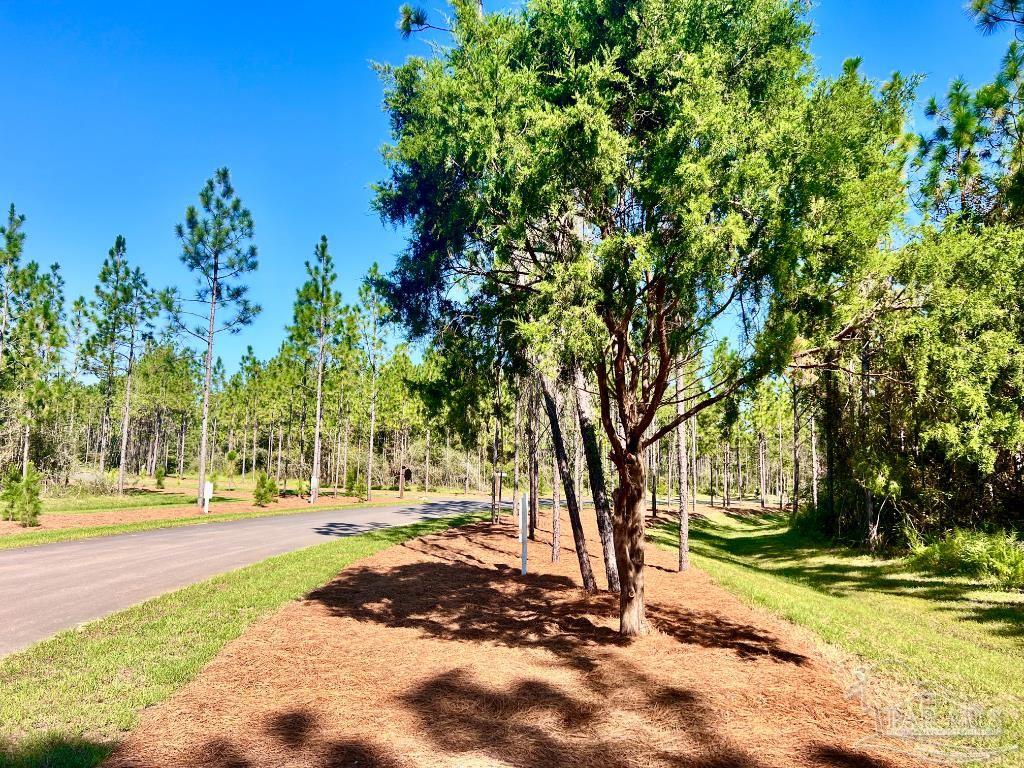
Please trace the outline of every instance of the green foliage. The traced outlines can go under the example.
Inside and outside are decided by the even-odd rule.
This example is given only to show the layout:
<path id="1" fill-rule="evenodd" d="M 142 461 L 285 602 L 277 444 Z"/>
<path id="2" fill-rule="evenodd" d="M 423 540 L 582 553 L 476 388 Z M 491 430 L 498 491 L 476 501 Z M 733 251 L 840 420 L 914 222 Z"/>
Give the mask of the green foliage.
<path id="1" fill-rule="evenodd" d="M 1015 533 L 1002 531 L 990 533 L 960 529 L 955 529 L 928 544 L 921 544 L 910 554 L 909 563 L 914 567 L 944 575 L 961 575 L 995 582 L 1007 588 L 1024 590 L 1024 545 Z"/>
<path id="2" fill-rule="evenodd" d="M 254 490 L 254 503 L 258 506 L 262 507 L 272 502 L 276 503 L 278 499 L 278 489 L 275 481 L 264 472 L 258 472 Z"/>
<path id="3" fill-rule="evenodd" d="M 227 320 L 220 320 L 215 330 L 236 330 L 250 323 L 262 309 L 248 299 L 248 286 L 240 282 L 241 278 L 258 267 L 257 248 L 252 242 L 254 230 L 253 217 L 236 193 L 227 168 L 219 168 L 199 192 L 199 207 L 190 206 L 186 209 L 184 221 L 176 226 L 176 234 L 181 244 L 181 261 L 195 275 L 197 286 L 194 300 L 207 305 L 215 294 L 219 312 L 232 311 Z M 179 303 L 176 315 L 183 329 L 192 333 L 202 340 L 207 340 L 209 331 L 204 323 L 196 324 L 194 329 L 187 325 L 187 319 L 195 313 L 184 311 Z"/>
<path id="4" fill-rule="evenodd" d="M 161 489 L 165 488 L 165 481 L 166 473 L 162 465 L 157 466 L 155 473 L 156 488 Z"/>
<path id="5" fill-rule="evenodd" d="M 40 525 L 39 516 L 42 510 L 41 491 L 41 475 L 30 461 L 26 472 L 23 477 L 18 471 L 12 471 L 8 478 L 0 495 L 0 501 L 4 501 L 6 519 L 12 521 L 16 520 L 24 527 L 36 527 Z"/>

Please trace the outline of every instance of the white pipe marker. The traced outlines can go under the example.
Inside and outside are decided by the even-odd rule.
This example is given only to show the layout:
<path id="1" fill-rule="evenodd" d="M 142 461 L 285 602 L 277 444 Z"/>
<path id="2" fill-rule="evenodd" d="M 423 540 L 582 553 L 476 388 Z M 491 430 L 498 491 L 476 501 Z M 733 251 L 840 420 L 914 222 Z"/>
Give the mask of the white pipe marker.
<path id="1" fill-rule="evenodd" d="M 519 530 L 522 552 L 521 557 L 522 563 L 522 567 L 521 571 L 523 575 L 527 575 L 528 536 L 528 516 L 529 512 L 528 497 L 526 494 L 522 494 L 520 498 Z"/>

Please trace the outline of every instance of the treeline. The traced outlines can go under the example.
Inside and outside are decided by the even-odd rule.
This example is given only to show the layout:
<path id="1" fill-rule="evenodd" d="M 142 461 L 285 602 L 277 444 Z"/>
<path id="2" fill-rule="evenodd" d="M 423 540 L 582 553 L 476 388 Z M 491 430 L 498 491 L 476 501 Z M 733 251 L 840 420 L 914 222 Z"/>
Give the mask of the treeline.
<path id="1" fill-rule="evenodd" d="M 249 303 L 237 275 L 256 269 L 255 253 L 244 242 L 252 237 L 252 217 L 238 202 L 226 171 L 219 171 L 200 195 L 206 221 L 192 208 L 180 230 L 185 262 L 199 272 L 197 293 L 189 300 L 173 289 L 153 289 L 141 269 L 131 264 L 126 240 L 119 235 L 100 266 L 92 294 L 67 303 L 58 265 L 44 270 L 26 256 L 27 220 L 12 205 L 1 231 L 0 286 L 4 290 L 0 330 L 0 365 L 4 414 L 0 456 L 9 488 L 38 471 L 52 493 L 65 489 L 122 492 L 139 480 L 203 472 L 218 483 L 264 473 L 283 491 L 315 497 L 321 490 L 370 498 L 375 488 L 486 491 L 493 488 L 494 463 L 490 436 L 497 427 L 470 407 L 457 414 L 428 408 L 430 390 L 445 386 L 435 354 L 415 362 L 406 344 L 393 344 L 387 306 L 377 288 L 378 268 L 372 267 L 352 305 L 344 304 L 336 286 L 337 274 L 326 237 L 315 244 L 279 351 L 268 360 L 258 360 L 250 347 L 232 374 L 215 355 L 206 377 L 205 356 L 192 339 L 209 344 L 210 337 L 246 326 L 260 309 Z M 215 237 L 235 242 L 230 251 L 202 261 L 194 255 Z M 208 322 L 214 259 L 217 263 L 220 321 Z M 517 488 L 525 465 L 508 460 L 505 499 Z M 549 492 L 551 464 L 544 464 L 542 487 Z M 225 320 L 224 307 L 236 310 Z"/>

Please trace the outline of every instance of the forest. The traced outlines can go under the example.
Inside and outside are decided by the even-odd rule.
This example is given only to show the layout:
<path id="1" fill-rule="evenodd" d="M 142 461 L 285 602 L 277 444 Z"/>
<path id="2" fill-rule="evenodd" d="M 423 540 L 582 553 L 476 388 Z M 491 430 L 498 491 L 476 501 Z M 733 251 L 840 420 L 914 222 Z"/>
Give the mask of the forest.
<path id="1" fill-rule="evenodd" d="M 750 504 L 782 511 L 792 527 L 875 552 L 912 552 L 977 534 L 1010 543 L 1018 568 L 1005 574 L 1008 586 L 1024 587 L 1024 557 L 1017 542 L 1024 504 L 1024 49 L 1015 39 L 981 88 L 959 81 L 925 103 L 926 126 L 912 134 L 909 120 L 925 86 L 910 73 L 873 82 L 853 59 L 836 78 L 815 73 L 801 4 L 759 0 L 696 22 L 671 0 L 646 3 L 648 17 L 604 1 L 601 25 L 559 3 L 532 3 L 521 15 L 483 14 L 475 1 L 461 0 L 443 23 L 417 8 L 403 8 L 403 33 L 443 35 L 432 57 L 379 68 L 393 134 L 372 205 L 383 221 L 408 235 L 392 270 L 371 269 L 355 298 L 337 293 L 336 243 L 312 242 L 280 350 L 266 361 L 250 353 L 230 372 L 218 357 L 218 339 L 245 332 L 259 312 L 245 278 L 258 268 L 258 227 L 226 169 L 216 170 L 175 227 L 182 262 L 195 278 L 192 287 L 152 286 L 119 234 L 98 267 L 92 295 L 67 297 L 58 264 L 46 268 L 32 258 L 31 213 L 11 205 L 0 234 L 0 453 L 6 514 L 38 523 L 38 497 L 82 491 L 125 493 L 144 479 L 193 478 L 199 503 L 204 481 L 261 476 L 291 494 L 355 493 L 370 501 L 376 489 L 487 491 L 496 522 L 501 503 L 528 493 L 534 520 L 543 496 L 566 506 L 586 588 L 598 590 L 586 547 L 600 547 L 606 587 L 619 592 L 623 633 L 643 634 L 644 524 L 649 515 L 679 518 L 679 567 L 687 566 L 688 515 L 699 494 L 726 508 Z M 974 1 L 980 30 L 1024 29 L 1024 8 L 1012 0 Z M 588 546 L 580 520 L 593 506 L 602 541 Z"/>

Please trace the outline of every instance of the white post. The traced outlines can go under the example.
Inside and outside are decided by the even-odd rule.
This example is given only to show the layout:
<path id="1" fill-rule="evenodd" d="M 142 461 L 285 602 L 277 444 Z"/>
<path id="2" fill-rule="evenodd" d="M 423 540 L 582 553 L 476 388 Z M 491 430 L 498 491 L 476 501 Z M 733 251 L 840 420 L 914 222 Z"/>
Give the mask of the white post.
<path id="1" fill-rule="evenodd" d="M 213 493 L 213 483 L 207 480 L 204 485 L 204 489 L 203 508 L 204 514 L 209 514 L 209 506 Z"/>
<path id="2" fill-rule="evenodd" d="M 522 575 L 527 575 L 528 535 L 528 517 L 529 511 L 528 498 L 527 494 L 520 495 L 519 534 L 521 545 L 521 571 Z"/>

